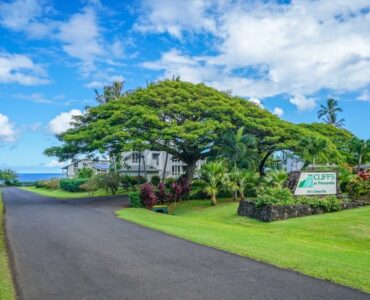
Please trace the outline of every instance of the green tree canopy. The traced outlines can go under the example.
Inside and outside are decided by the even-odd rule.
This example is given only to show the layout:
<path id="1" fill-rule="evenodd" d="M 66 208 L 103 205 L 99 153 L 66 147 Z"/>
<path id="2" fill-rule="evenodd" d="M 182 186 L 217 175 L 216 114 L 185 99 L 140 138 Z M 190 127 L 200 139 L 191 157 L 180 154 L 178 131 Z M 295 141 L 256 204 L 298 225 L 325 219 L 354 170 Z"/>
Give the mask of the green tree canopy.
<path id="1" fill-rule="evenodd" d="M 252 103 L 240 97 L 234 97 L 201 84 L 194 84 L 177 80 L 165 80 L 134 91 L 114 101 L 110 101 L 95 107 L 88 108 L 85 114 L 76 118 L 72 128 L 58 136 L 59 140 L 64 143 L 60 146 L 47 149 L 45 153 L 50 156 L 56 156 L 61 160 L 72 159 L 76 154 L 111 153 L 118 153 L 125 150 L 150 149 L 166 151 L 187 164 L 187 178 L 192 178 L 197 161 L 209 156 L 214 142 L 227 131 L 244 126 L 245 132 L 256 137 L 256 147 L 259 158 L 259 171 L 263 175 L 265 162 L 274 151 L 288 149 L 293 150 L 299 150 L 298 143 L 301 136 L 311 136 L 316 135 L 312 131 L 282 120 L 276 116 Z"/>
<path id="2" fill-rule="evenodd" d="M 353 138 L 351 142 L 351 149 L 354 156 L 355 157 L 358 168 L 359 169 L 362 164 L 370 161 L 370 139 L 365 140 L 361 140 L 357 138 Z"/>
<path id="3" fill-rule="evenodd" d="M 11 169 L 2 169 L 4 170 L 0 170 L 0 180 L 3 180 L 6 185 L 11 185 L 16 179 L 17 181 L 18 176 L 16 172 L 17 171 L 15 171 Z"/>
<path id="4" fill-rule="evenodd" d="M 239 168 L 255 169 L 258 162 L 258 155 L 256 149 L 257 140 L 253 135 L 245 133 L 245 127 L 241 127 L 236 130 L 231 130 L 223 134 L 220 138 L 216 139 L 212 148 L 211 156 L 217 159 L 225 159 L 232 167 L 235 171 Z"/>
<path id="5" fill-rule="evenodd" d="M 329 124 L 323 123 L 312 123 L 310 124 L 300 124 L 299 126 L 310 130 L 317 133 L 326 138 L 330 140 L 336 147 L 344 161 L 345 162 L 352 165 L 352 164 L 356 163 L 356 159 L 354 154 L 351 150 L 351 147 L 353 140 L 355 137 L 351 132 L 347 130 L 342 128 L 338 128 Z"/>

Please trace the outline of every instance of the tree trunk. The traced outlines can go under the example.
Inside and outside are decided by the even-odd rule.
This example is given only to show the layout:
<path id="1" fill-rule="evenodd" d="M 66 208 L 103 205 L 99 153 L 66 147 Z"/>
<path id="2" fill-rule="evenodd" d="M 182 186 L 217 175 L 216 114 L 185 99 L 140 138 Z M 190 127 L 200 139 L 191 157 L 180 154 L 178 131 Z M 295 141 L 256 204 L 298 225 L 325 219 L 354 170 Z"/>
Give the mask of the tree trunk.
<path id="1" fill-rule="evenodd" d="M 211 206 L 213 206 L 217 205 L 217 201 L 216 196 L 214 193 L 211 198 Z"/>
<path id="2" fill-rule="evenodd" d="M 244 199 L 245 195 L 244 197 L 244 192 L 242 188 L 241 187 L 240 192 L 241 200 L 245 200 Z"/>
<path id="3" fill-rule="evenodd" d="M 143 163 L 144 173 L 145 181 L 147 181 L 147 173 L 146 166 L 145 157 L 143 154 Z"/>
<path id="4" fill-rule="evenodd" d="M 265 172 L 264 167 L 265 169 L 265 164 L 270 155 L 274 152 L 272 151 L 268 152 L 267 152 L 260 162 L 259 165 L 259 171 L 260 177 L 262 177 L 266 175 Z"/>
<path id="5" fill-rule="evenodd" d="M 358 164 L 358 172 L 359 172 L 361 167 L 362 161 L 362 155 L 359 155 Z"/>
<path id="6" fill-rule="evenodd" d="M 165 180 L 167 167 L 168 159 L 168 155 L 169 155 L 167 151 L 166 154 L 164 168 L 162 176 L 162 182 L 166 181 Z"/>
<path id="7" fill-rule="evenodd" d="M 238 192 L 236 189 L 233 194 L 233 200 L 237 201 L 235 200 L 237 200 Z M 236 158 L 234 161 L 234 172 L 238 171 L 237 170 L 237 167 Z"/>
<path id="8" fill-rule="evenodd" d="M 114 164 L 114 169 L 116 175 L 117 173 L 117 162 L 115 154 L 113 154 Z"/>
<path id="9" fill-rule="evenodd" d="M 141 152 L 139 152 L 139 158 L 138 173 L 138 177 L 140 177 L 141 169 Z"/>
<path id="10" fill-rule="evenodd" d="M 195 172 L 196 166 L 196 164 L 197 160 L 193 161 L 188 161 L 186 162 L 187 166 L 186 174 L 185 174 L 188 181 L 191 182 L 193 178 Z"/>

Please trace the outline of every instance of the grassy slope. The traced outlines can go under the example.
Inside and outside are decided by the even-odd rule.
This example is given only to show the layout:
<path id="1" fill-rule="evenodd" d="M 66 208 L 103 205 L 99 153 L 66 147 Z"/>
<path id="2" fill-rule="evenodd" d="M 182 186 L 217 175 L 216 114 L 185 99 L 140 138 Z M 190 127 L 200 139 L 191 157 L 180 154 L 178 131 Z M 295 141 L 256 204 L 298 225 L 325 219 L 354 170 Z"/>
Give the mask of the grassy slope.
<path id="1" fill-rule="evenodd" d="M 366 291 L 370 293 L 370 207 L 362 208 L 327 214 L 292 219 L 269 223 L 263 223 L 249 218 L 236 216 L 237 203 L 222 203 L 215 207 L 209 207 L 209 201 L 190 201 L 177 208 L 172 215 L 165 215 L 152 212 L 144 209 L 132 208 L 120 210 L 117 215 L 121 218 L 198 243 L 213 247 L 273 264 L 281 267 L 295 270 L 316 277 L 329 280 Z"/>
<path id="2" fill-rule="evenodd" d="M 4 209 L 1 197 L 1 190 L 0 193 L 0 300 L 11 300 L 15 299 L 15 292 L 14 287 L 12 281 L 12 277 L 10 272 L 8 259 L 5 241 L 4 222 Z"/>
<path id="3" fill-rule="evenodd" d="M 87 192 L 73 192 L 64 191 L 59 189 L 55 190 L 47 189 L 47 188 L 25 187 L 19 187 L 22 189 L 36 193 L 37 193 L 44 196 L 57 198 L 64 199 L 73 198 L 77 198 L 90 197 L 91 195 Z M 105 190 L 101 189 L 94 193 L 94 196 L 106 196 L 111 194 L 107 194 Z M 117 195 L 124 195 L 128 194 L 128 192 L 121 189 L 117 192 Z"/>

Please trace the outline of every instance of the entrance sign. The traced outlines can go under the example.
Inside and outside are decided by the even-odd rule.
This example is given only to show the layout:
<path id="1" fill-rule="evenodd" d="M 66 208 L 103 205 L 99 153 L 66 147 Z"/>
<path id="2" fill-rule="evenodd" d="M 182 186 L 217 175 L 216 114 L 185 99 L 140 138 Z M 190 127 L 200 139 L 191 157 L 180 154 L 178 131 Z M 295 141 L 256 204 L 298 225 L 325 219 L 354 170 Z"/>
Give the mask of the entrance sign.
<path id="1" fill-rule="evenodd" d="M 333 195 L 337 194 L 337 174 L 334 172 L 301 172 L 298 183 L 295 190 L 294 195 Z"/>

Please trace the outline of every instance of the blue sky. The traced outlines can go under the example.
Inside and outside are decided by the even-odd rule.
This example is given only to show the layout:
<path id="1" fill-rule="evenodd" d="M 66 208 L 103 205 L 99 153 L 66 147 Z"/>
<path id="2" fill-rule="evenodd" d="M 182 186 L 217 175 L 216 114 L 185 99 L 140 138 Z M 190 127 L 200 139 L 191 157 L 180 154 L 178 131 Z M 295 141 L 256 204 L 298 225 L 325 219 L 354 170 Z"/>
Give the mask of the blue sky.
<path id="1" fill-rule="evenodd" d="M 81 1 L 23 0 L 0 1 L 0 167 L 13 167 L 19 172 L 60 172 L 60 166 L 55 159 L 42 156 L 43 149 L 58 143 L 53 135 L 67 129 L 72 115 L 80 114 L 86 105 L 95 105 L 94 88 L 98 89 L 114 80 L 124 80 L 126 90 L 145 86 L 146 82 L 179 75 L 186 81 L 201 82 L 246 98 L 292 122 L 317 122 L 316 113 L 319 106 L 329 97 L 335 97 L 343 109 L 341 116 L 346 119 L 346 128 L 362 138 L 370 138 L 370 5 L 368 0 L 278 1 L 193 0 Z"/>

